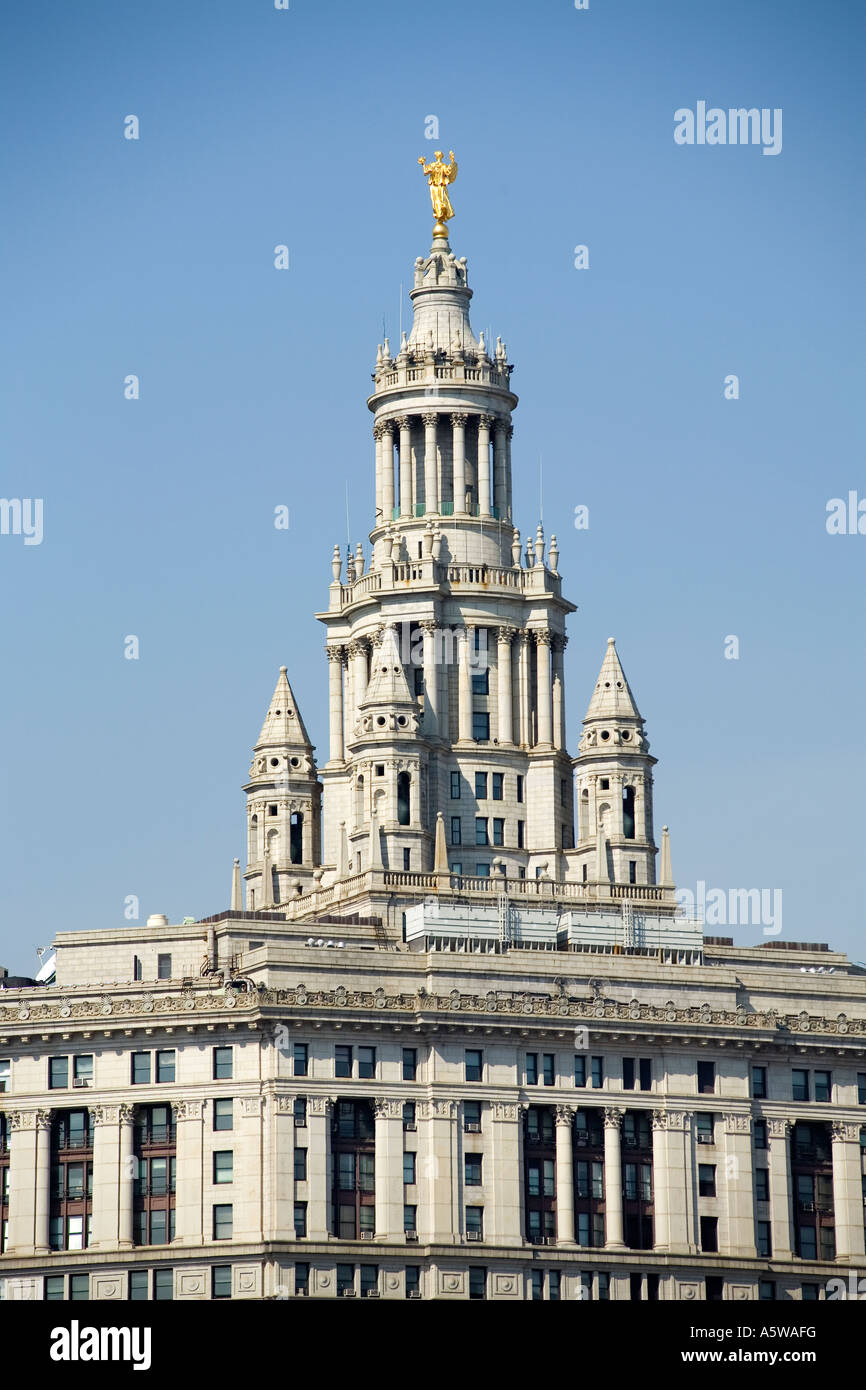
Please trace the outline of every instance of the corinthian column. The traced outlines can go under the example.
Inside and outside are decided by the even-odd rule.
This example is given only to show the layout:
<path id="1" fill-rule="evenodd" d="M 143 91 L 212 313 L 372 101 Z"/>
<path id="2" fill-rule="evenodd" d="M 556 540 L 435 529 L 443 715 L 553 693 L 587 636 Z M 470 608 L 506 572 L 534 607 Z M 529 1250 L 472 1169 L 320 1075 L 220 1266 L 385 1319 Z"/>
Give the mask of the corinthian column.
<path id="1" fill-rule="evenodd" d="M 557 1236 L 558 1244 L 570 1244 L 574 1242 L 573 1134 L 574 1108 L 568 1105 L 557 1105 L 556 1110 L 556 1182 Z"/>
<path id="2" fill-rule="evenodd" d="M 837 1261 L 856 1261 L 862 1263 L 864 1256 L 863 1200 L 861 1182 L 860 1126 L 856 1122 L 835 1121 L 831 1123 L 832 1145 L 834 1219 Z"/>
<path id="3" fill-rule="evenodd" d="M 487 414 L 483 414 L 478 417 L 478 486 L 479 512 L 481 516 L 490 516 L 490 430 L 494 417 Z"/>
<path id="4" fill-rule="evenodd" d="M 399 504 L 401 517 L 409 517 L 412 513 L 412 462 L 410 416 L 401 416 L 397 421 L 399 428 L 399 483 L 400 493 Z"/>
<path id="5" fill-rule="evenodd" d="M 506 462 L 505 466 L 506 488 L 506 514 L 509 521 L 512 517 L 512 471 L 511 442 L 513 434 L 513 426 L 509 424 L 506 431 Z"/>
<path id="6" fill-rule="evenodd" d="M 373 428 L 373 433 L 375 444 L 375 525 L 379 525 L 384 521 L 382 496 L 383 482 L 382 448 L 383 430 L 381 424 L 377 423 Z"/>
<path id="7" fill-rule="evenodd" d="M 605 1156 L 604 1169 L 606 1224 L 606 1248 L 624 1249 L 623 1226 L 622 1170 L 621 1149 L 621 1124 L 624 1111 L 616 1106 L 604 1109 L 604 1148 Z"/>
<path id="8" fill-rule="evenodd" d="M 500 519 L 505 519 L 507 512 L 506 461 L 507 427 L 505 420 L 497 419 L 494 428 L 494 507 Z"/>
<path id="9" fill-rule="evenodd" d="M 551 633 L 546 628 L 535 632 L 536 647 L 538 734 L 538 744 L 549 746 L 552 742 L 552 707 L 550 657 Z"/>
<path id="10" fill-rule="evenodd" d="M 423 415 L 425 433 L 424 472 L 425 484 L 425 514 L 430 514 L 439 512 L 437 465 L 437 414 L 433 412 L 428 412 Z"/>
<path id="11" fill-rule="evenodd" d="M 349 644 L 349 657 L 352 663 L 352 675 L 353 709 L 351 713 L 353 718 L 365 696 L 367 684 L 367 642 L 363 640 L 356 640 Z"/>
<path id="12" fill-rule="evenodd" d="M 423 636 L 423 674 L 425 697 L 425 720 L 426 732 L 432 735 L 437 735 L 439 731 L 438 696 L 438 666 L 436 658 L 436 622 L 425 620 L 422 624 Z"/>
<path id="13" fill-rule="evenodd" d="M 466 468 L 465 445 L 465 428 L 467 417 L 465 413 L 458 413 L 451 414 L 451 420 L 453 428 L 453 483 L 454 509 L 455 513 L 464 513 L 466 506 Z"/>
<path id="14" fill-rule="evenodd" d="M 564 749 L 566 745 L 564 679 L 564 650 L 567 643 L 567 637 L 555 634 L 552 641 L 553 686 L 552 696 L 553 708 L 553 742 L 557 749 Z"/>
<path id="15" fill-rule="evenodd" d="M 390 420 L 382 423 L 381 428 L 380 458 L 381 462 L 381 501 L 382 511 L 381 524 L 386 525 L 391 522 L 394 505 L 393 429 L 393 424 Z"/>
<path id="16" fill-rule="evenodd" d="M 343 687 L 342 672 L 343 652 L 341 647 L 329 645 L 326 649 L 329 666 L 329 753 L 330 761 L 342 761 L 344 757 L 343 728 Z"/>
<path id="17" fill-rule="evenodd" d="M 472 694 L 470 664 L 470 643 L 473 639 L 474 628 L 466 627 L 460 631 L 458 686 L 458 740 L 469 741 L 472 737 Z"/>
<path id="18" fill-rule="evenodd" d="M 524 632 L 518 634 L 519 721 L 519 731 L 518 742 L 523 745 L 530 746 L 532 742 L 531 729 L 531 703 L 529 649 L 530 637 L 528 633 Z"/>
<path id="19" fill-rule="evenodd" d="M 403 1235 L 403 1150 L 402 1103 L 398 1100 L 377 1098 L 373 1101 L 375 1132 L 375 1234 L 378 1240 L 398 1240 Z"/>
<path id="20" fill-rule="evenodd" d="M 497 631 L 497 677 L 498 699 L 498 735 L 500 743 L 513 743 L 511 644 L 516 630 L 509 627 L 500 627 Z"/>

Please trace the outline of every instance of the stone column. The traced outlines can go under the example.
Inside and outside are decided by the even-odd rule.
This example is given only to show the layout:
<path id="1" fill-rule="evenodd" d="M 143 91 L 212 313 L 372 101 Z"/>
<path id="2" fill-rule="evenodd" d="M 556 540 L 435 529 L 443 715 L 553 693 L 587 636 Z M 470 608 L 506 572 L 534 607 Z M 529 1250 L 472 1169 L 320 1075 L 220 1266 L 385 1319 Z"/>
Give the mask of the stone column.
<path id="1" fill-rule="evenodd" d="M 49 1234 L 50 1202 L 51 1140 L 51 1111 L 39 1110 L 36 1114 L 36 1181 L 35 1204 L 35 1250 L 36 1254 L 48 1252 L 50 1247 Z"/>
<path id="2" fill-rule="evenodd" d="M 307 1189 L 308 1193 L 307 1230 L 310 1239 L 327 1242 L 330 1229 L 331 1175 L 330 1117 L 334 1101 L 324 1096 L 309 1096 L 307 1104 L 308 1153 L 307 1169 L 308 1173 Z"/>
<path id="3" fill-rule="evenodd" d="M 470 645 L 474 639 L 474 628 L 466 627 L 460 630 L 458 713 L 458 740 L 469 741 L 472 737 L 472 694 L 470 660 Z"/>
<path id="4" fill-rule="evenodd" d="M 532 742 L 531 717 L 530 662 L 530 636 L 526 631 L 518 634 L 518 661 L 520 726 L 518 742 L 528 747 Z"/>
<path id="5" fill-rule="evenodd" d="M 397 421 L 399 428 L 399 505 L 401 517 L 410 517 L 412 513 L 412 460 L 410 416 L 400 416 Z"/>
<path id="6" fill-rule="evenodd" d="M 453 428 L 453 481 L 454 509 L 455 513 L 464 513 L 466 506 L 466 469 L 465 446 L 465 428 L 467 417 L 465 413 L 458 412 L 451 415 L 451 420 Z"/>
<path id="7" fill-rule="evenodd" d="M 481 414 L 478 418 L 478 486 L 479 512 L 482 517 L 491 515 L 490 498 L 490 431 L 494 417 L 487 414 Z"/>
<path id="8" fill-rule="evenodd" d="M 423 675 L 425 698 L 425 731 L 434 737 L 439 734 L 439 718 L 438 714 L 439 696 L 438 679 L 439 671 L 436 648 L 437 642 L 436 634 L 437 628 L 435 621 L 425 621 L 421 623 L 423 634 Z"/>
<path id="9" fill-rule="evenodd" d="M 521 1149 L 521 1108 L 510 1102 L 493 1101 L 490 1106 L 491 1144 L 489 1158 L 485 1157 L 484 1187 L 485 1213 L 485 1237 L 498 1245 L 523 1246 L 522 1206 L 523 1168 Z M 471 1203 L 469 1194 L 473 1189 L 464 1189 L 464 1201 Z"/>
<path id="10" fill-rule="evenodd" d="M 781 1118 L 767 1118 L 769 1153 L 772 1252 L 774 1258 L 792 1258 L 792 1237 L 791 1185 L 790 1178 L 790 1148 L 791 1122 Z"/>
<path id="11" fill-rule="evenodd" d="M 123 1249 L 131 1248 L 134 1243 L 133 1208 L 134 1180 L 137 1167 L 134 1157 L 134 1108 L 132 1104 L 121 1103 L 118 1107 L 119 1139 L 119 1187 L 118 1210 L 118 1246 Z"/>
<path id="12" fill-rule="evenodd" d="M 557 1216 L 557 1244 L 573 1244 L 575 1239 L 574 1220 L 573 1147 L 574 1107 L 566 1104 L 556 1106 L 556 1194 Z"/>
<path id="13" fill-rule="evenodd" d="M 119 1107 L 115 1105 L 98 1105 L 92 1112 L 94 1124 L 92 1222 L 90 1248 L 117 1248 L 119 1241 L 119 1215 L 121 1188 L 125 1181 L 132 1185 L 132 1176 L 129 1168 L 124 1174 L 120 1158 L 120 1126 Z"/>
<path id="14" fill-rule="evenodd" d="M 621 1127 L 624 1109 L 616 1107 L 604 1107 L 604 1150 L 605 1154 L 604 1171 L 606 1223 L 606 1236 L 605 1247 L 609 1249 L 624 1249 L 621 1141 Z"/>
<path id="15" fill-rule="evenodd" d="M 385 421 L 381 426 L 380 460 L 381 474 L 381 501 L 382 511 L 381 524 L 386 525 L 390 524 L 394 507 L 394 492 L 393 425 L 391 421 Z"/>
<path id="16" fill-rule="evenodd" d="M 551 633 L 548 629 L 535 630 L 536 652 L 538 732 L 538 744 L 548 746 L 552 744 L 552 701 L 550 659 Z"/>
<path id="17" fill-rule="evenodd" d="M 329 645 L 326 649 L 329 666 L 329 753 L 330 761 L 344 761 L 343 723 L 343 678 L 342 673 L 343 651 L 341 647 Z"/>
<path id="18" fill-rule="evenodd" d="M 511 645 L 516 629 L 509 627 L 500 627 L 497 631 L 497 679 L 498 701 L 498 736 L 500 744 L 513 742 L 512 704 L 513 698 L 511 660 Z"/>
<path id="19" fill-rule="evenodd" d="M 47 1252 L 50 1169 L 50 1110 L 45 1110 L 7 1111 L 11 1133 L 10 1140 L 8 1254 L 27 1255 Z"/>
<path id="20" fill-rule="evenodd" d="M 419 1229 L 422 1241 L 453 1245 L 462 1226 L 458 1186 L 456 1182 L 457 1144 L 456 1128 L 457 1102 L 452 1100 L 434 1100 L 417 1103 L 416 1113 L 425 1123 L 426 1141 L 423 1165 L 423 1182 L 418 1184 L 419 1202 Z"/>
<path id="21" fill-rule="evenodd" d="M 832 1140 L 834 1216 L 837 1261 L 849 1262 L 855 1260 L 862 1263 L 864 1256 L 864 1215 L 861 1174 L 861 1153 L 859 1141 L 859 1123 L 850 1121 L 836 1121 L 831 1124 Z"/>
<path id="22" fill-rule="evenodd" d="M 382 426 L 378 423 L 373 426 L 373 433 L 375 445 L 375 526 L 383 523 L 383 504 L 382 499 L 383 485 L 382 441 L 383 435 Z"/>
<path id="23" fill-rule="evenodd" d="M 505 519 L 507 512 L 506 466 L 507 425 L 503 419 L 496 418 L 494 429 L 494 506 L 499 519 Z"/>
<path id="24" fill-rule="evenodd" d="M 365 640 L 356 640 L 349 644 L 349 655 L 352 662 L 352 674 L 353 708 L 351 712 L 353 717 L 358 708 L 365 697 L 367 685 L 367 653 L 368 645 Z"/>
<path id="25" fill-rule="evenodd" d="M 511 443 L 513 432 L 513 426 L 509 423 L 506 432 L 506 462 L 505 467 L 506 489 L 506 509 L 507 517 L 510 521 L 512 517 L 513 504 L 512 501 L 512 472 Z"/>
<path id="26" fill-rule="evenodd" d="M 724 1149 L 724 1167 L 717 1170 L 717 1191 L 719 1199 L 719 1249 L 722 1253 L 743 1258 L 756 1259 L 752 1157 L 751 1116 L 747 1114 L 729 1113 L 724 1115 L 725 1144 Z"/>
<path id="27" fill-rule="evenodd" d="M 179 1245 L 200 1245 L 212 1235 L 210 1213 L 205 1214 L 203 1204 L 203 1101 L 177 1101 L 173 1107 L 176 1124 L 176 1240 Z"/>
<path id="28" fill-rule="evenodd" d="M 553 741 L 556 748 L 561 750 L 566 748 L 566 731 L 564 685 L 564 651 L 568 638 L 554 633 L 552 640 L 553 689 L 552 694 L 553 718 Z"/>
<path id="29" fill-rule="evenodd" d="M 425 431 L 424 462 L 425 514 L 439 513 L 437 458 L 437 423 L 438 417 L 435 412 L 425 412 L 423 418 Z"/>
<path id="30" fill-rule="evenodd" d="M 654 1249 L 667 1250 L 671 1243 L 669 1177 L 667 1169 L 666 1137 L 667 1133 L 667 1113 L 663 1111 L 652 1111 L 653 1170 L 654 1238 Z"/>
<path id="31" fill-rule="evenodd" d="M 397 1240 L 403 1237 L 403 1152 L 402 1101 L 390 1099 L 375 1099 L 373 1103 L 375 1119 L 375 1233 L 378 1240 Z"/>
<path id="32" fill-rule="evenodd" d="M 295 1194 L 294 1171 L 295 1130 L 294 1121 L 294 1094 L 270 1095 L 270 1104 L 266 1110 L 266 1118 L 269 1122 L 268 1129 L 269 1172 L 265 1194 L 265 1240 L 294 1240 L 294 1208 Z M 308 1150 L 308 1166 L 312 1158 Z M 307 1134 L 304 1129 L 299 1134 Z"/>

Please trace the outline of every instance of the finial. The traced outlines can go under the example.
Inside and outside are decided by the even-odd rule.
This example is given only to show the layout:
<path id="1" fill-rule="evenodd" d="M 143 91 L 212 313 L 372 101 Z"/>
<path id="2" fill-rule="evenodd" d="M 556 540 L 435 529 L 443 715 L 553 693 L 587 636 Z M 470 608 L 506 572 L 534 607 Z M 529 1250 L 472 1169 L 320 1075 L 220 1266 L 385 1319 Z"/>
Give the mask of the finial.
<path id="1" fill-rule="evenodd" d="M 454 182 L 457 176 L 458 168 L 453 150 L 449 151 L 450 163 L 444 164 L 442 151 L 434 151 L 434 161 L 428 164 L 423 156 L 419 157 L 418 162 L 428 183 L 433 211 L 436 220 L 433 230 L 434 239 L 447 239 L 448 233 L 447 222 L 455 215 L 447 191 L 448 185 Z"/>
<path id="2" fill-rule="evenodd" d="M 556 573 L 558 570 L 558 564 L 559 554 L 557 540 L 555 533 L 551 535 L 549 547 L 549 566 L 552 572 Z"/>
<path id="3" fill-rule="evenodd" d="M 332 556 L 332 572 L 334 581 L 339 583 L 342 565 L 340 548 L 339 544 L 335 544 Z"/>
<path id="4" fill-rule="evenodd" d="M 607 640 L 607 646 L 615 646 L 615 638 L 611 635 Z"/>
<path id="5" fill-rule="evenodd" d="M 359 541 L 357 544 L 354 559 L 355 570 L 357 578 L 363 576 L 365 564 L 365 560 L 362 543 Z"/>
<path id="6" fill-rule="evenodd" d="M 516 527 L 513 532 L 511 548 L 512 554 L 512 563 L 514 567 L 520 567 L 521 551 L 521 547 L 519 530 Z"/>
<path id="7" fill-rule="evenodd" d="M 527 568 L 532 568 L 534 565 L 534 552 L 532 539 L 529 535 L 526 539 L 526 554 Z"/>
<path id="8" fill-rule="evenodd" d="M 287 667 L 284 665 L 280 667 L 280 674 L 286 676 L 287 676 Z"/>

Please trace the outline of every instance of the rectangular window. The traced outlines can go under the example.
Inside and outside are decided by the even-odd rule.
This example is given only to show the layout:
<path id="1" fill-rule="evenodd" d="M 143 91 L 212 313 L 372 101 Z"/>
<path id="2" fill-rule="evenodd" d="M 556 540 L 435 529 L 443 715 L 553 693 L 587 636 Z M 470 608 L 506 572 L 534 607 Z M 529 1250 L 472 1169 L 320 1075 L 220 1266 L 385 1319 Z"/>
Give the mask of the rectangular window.
<path id="1" fill-rule="evenodd" d="M 293 1110 L 294 1124 L 296 1128 L 305 1128 L 307 1124 L 307 1111 L 306 1098 L 302 1097 L 295 1097 L 293 1104 Z"/>
<path id="2" fill-rule="evenodd" d="M 403 1153 L 403 1179 L 404 1185 L 414 1185 L 416 1181 L 416 1152 L 408 1151 Z"/>
<path id="3" fill-rule="evenodd" d="M 143 980 L 143 967 L 141 959 L 136 955 L 133 956 L 133 980 L 138 982 Z"/>
<path id="4" fill-rule="evenodd" d="M 593 1056 L 591 1062 L 591 1081 L 592 1087 L 597 1089 L 603 1087 L 604 1075 L 603 1057 L 599 1056 Z"/>
<path id="5" fill-rule="evenodd" d="M 524 776 L 521 774 L 517 774 L 516 779 L 516 800 L 519 805 L 524 802 Z"/>
<path id="6" fill-rule="evenodd" d="M 213 1127 L 214 1131 L 233 1130 L 233 1099 L 216 1099 L 213 1103 Z"/>
<path id="7" fill-rule="evenodd" d="M 335 1077 L 351 1078 L 352 1074 L 352 1046 L 338 1045 L 335 1048 Z"/>
<path id="8" fill-rule="evenodd" d="M 174 1301 L 174 1274 L 172 1269 L 162 1269 L 154 1270 L 154 1301 Z"/>
<path id="9" fill-rule="evenodd" d="M 488 822 L 487 818 L 475 818 L 475 842 L 476 846 L 485 846 L 489 843 L 488 830 Z"/>
<path id="10" fill-rule="evenodd" d="M 151 1077 L 151 1054 L 147 1052 L 132 1053 L 131 1072 L 131 1084 L 149 1084 Z"/>
<path id="11" fill-rule="evenodd" d="M 354 1290 L 355 1282 L 355 1273 L 354 1264 L 337 1264 L 336 1272 L 337 1276 L 337 1292 L 339 1296 L 342 1296 L 346 1290 Z"/>
<path id="12" fill-rule="evenodd" d="M 493 844 L 496 846 L 502 846 L 504 843 L 504 818 L 493 818 Z"/>
<path id="13" fill-rule="evenodd" d="M 378 1289 L 378 1266 L 374 1265 L 362 1264 L 360 1267 L 360 1291 L 362 1297 L 366 1296 L 370 1291 Z"/>
<path id="14" fill-rule="evenodd" d="M 404 1232 L 411 1234 L 415 1233 L 417 1229 L 417 1207 L 413 1204 L 408 1204 L 404 1206 Z"/>
<path id="15" fill-rule="evenodd" d="M 0 1060 L 0 1092 L 8 1092 L 10 1088 L 11 1064 L 9 1059 Z"/>
<path id="16" fill-rule="evenodd" d="M 233 1151 L 214 1151 L 213 1156 L 213 1183 L 218 1184 L 229 1183 L 233 1182 Z"/>
<path id="17" fill-rule="evenodd" d="M 68 1081 L 69 1065 L 67 1057 L 49 1058 L 49 1089 L 63 1089 L 68 1087 Z"/>
<path id="18" fill-rule="evenodd" d="M 74 1082 L 81 1084 L 88 1084 L 92 1083 L 93 1075 L 93 1054 L 76 1055 L 73 1059 L 73 1076 Z"/>
<path id="19" fill-rule="evenodd" d="M 759 1280 L 759 1300 L 764 1301 L 776 1301 L 776 1283 L 772 1280 Z"/>
<path id="20" fill-rule="evenodd" d="M 459 771 L 451 771 L 450 776 L 450 793 L 451 799 L 460 799 L 461 795 L 461 775 Z"/>
<path id="21" fill-rule="evenodd" d="M 819 1301 L 819 1285 L 815 1284 L 801 1284 L 801 1301 Z"/>
<path id="22" fill-rule="evenodd" d="M 308 1075 L 309 1058 L 308 1055 L 308 1045 L 305 1043 L 296 1043 L 293 1044 L 293 1075 L 297 1077 L 304 1077 Z"/>
<path id="23" fill-rule="evenodd" d="M 466 1230 L 467 1236 L 479 1239 L 483 1237 L 483 1207 L 479 1206 L 466 1206 Z"/>
<path id="24" fill-rule="evenodd" d="M 492 799 L 502 801 L 503 797 L 504 778 L 502 773 L 492 773 Z"/>
<path id="25" fill-rule="evenodd" d="M 480 1301 L 486 1299 L 486 1281 L 487 1273 L 486 1268 L 472 1266 L 469 1271 L 469 1297 L 470 1301 Z"/>
<path id="26" fill-rule="evenodd" d="M 753 1125 L 754 1147 L 757 1149 L 767 1149 L 768 1145 L 766 1121 L 756 1119 Z"/>
<path id="27" fill-rule="evenodd" d="M 517 820 L 517 847 L 522 850 L 525 846 L 525 822 L 522 820 Z"/>
<path id="28" fill-rule="evenodd" d="M 475 772 L 475 800 L 487 800 L 487 790 L 488 780 L 486 772 Z"/>
<path id="29" fill-rule="evenodd" d="M 213 1079 L 232 1079 L 233 1073 L 233 1049 L 229 1046 L 214 1047 L 213 1054 Z"/>
<path id="30" fill-rule="evenodd" d="M 700 1061 L 697 1064 L 697 1081 L 699 1094 L 713 1094 L 715 1090 L 715 1064 L 712 1062 Z"/>
<path id="31" fill-rule="evenodd" d="M 714 1118 L 712 1114 L 704 1112 L 700 1112 L 695 1115 L 696 1131 L 697 1143 L 710 1144 L 714 1143 Z"/>
<path id="32" fill-rule="evenodd" d="M 482 1081 L 483 1054 L 481 1050 L 466 1049 L 465 1054 L 465 1079 L 467 1082 L 472 1081 Z"/>
<path id="33" fill-rule="evenodd" d="M 294 1150 L 294 1180 L 297 1182 L 305 1182 L 307 1179 L 307 1148 L 296 1147 Z"/>
<path id="34" fill-rule="evenodd" d="M 705 1164 L 699 1164 L 698 1168 L 699 1182 L 699 1195 L 702 1197 L 716 1197 L 716 1169 L 715 1165 Z"/>
<path id="35" fill-rule="evenodd" d="M 451 816 L 451 844 L 455 846 L 462 844 L 462 821 L 460 816 Z"/>
<path id="36" fill-rule="evenodd" d="M 295 1237 L 299 1239 L 306 1238 L 307 1232 L 307 1202 L 296 1202 L 293 1206 L 293 1220 Z"/>
<path id="37" fill-rule="evenodd" d="M 866 1105 L 866 1072 L 857 1074 L 858 1104 L 862 1105 Z M 2 1081 L 2 1069 L 4 1064 L 0 1062 L 0 1090 L 3 1090 Z"/>
<path id="38" fill-rule="evenodd" d="M 818 1070 L 814 1072 L 814 1098 L 816 1102 L 830 1102 L 832 1097 L 832 1080 L 830 1071 Z"/>
<path id="39" fill-rule="evenodd" d="M 226 1265 L 212 1267 L 212 1296 L 213 1300 L 222 1299 L 230 1299 L 232 1295 L 232 1266 Z"/>
<path id="40" fill-rule="evenodd" d="M 792 1069 L 792 1097 L 794 1101 L 808 1101 L 810 1097 L 809 1090 L 809 1074 L 807 1070 L 797 1069 Z"/>
<path id="41" fill-rule="evenodd" d="M 90 1301 L 90 1280 L 88 1274 L 70 1275 L 70 1301 Z M 80 1247 L 70 1247 L 71 1248 L 82 1248 Z"/>
<path id="42" fill-rule="evenodd" d="M 403 848 L 403 870 L 406 872 L 410 871 L 411 865 L 411 850 L 408 848 Z M 360 854 L 359 856 L 359 864 L 360 862 Z"/>
<path id="43" fill-rule="evenodd" d="M 233 1208 L 231 1204 L 218 1204 L 213 1206 L 213 1240 L 231 1239 L 233 1232 Z"/>
<path id="44" fill-rule="evenodd" d="M 652 1060 L 649 1058 L 641 1058 L 639 1061 L 639 1083 L 641 1091 L 650 1091 L 652 1087 Z"/>
<path id="45" fill-rule="evenodd" d="M 711 1253 L 718 1250 L 717 1238 L 717 1217 L 700 1216 L 700 1242 L 702 1252 Z"/>
<path id="46" fill-rule="evenodd" d="M 635 1063 L 633 1058 L 624 1057 L 622 1060 L 622 1081 L 623 1089 L 634 1089 L 635 1083 Z"/>
<path id="47" fill-rule="evenodd" d="M 166 980 L 171 979 L 172 969 L 172 959 L 170 954 L 164 954 L 160 953 L 157 957 L 157 980 Z"/>
<path id="48" fill-rule="evenodd" d="M 402 1123 L 404 1131 L 414 1131 L 416 1127 L 416 1110 L 414 1102 L 404 1102 L 402 1109 Z"/>
<path id="49" fill-rule="evenodd" d="M 489 695 L 489 668 L 485 668 L 484 670 L 478 673 L 473 673 L 471 678 L 473 695 Z"/>
<path id="50" fill-rule="evenodd" d="M 359 1046 L 358 1050 L 359 1054 L 358 1073 L 360 1079 L 374 1079 L 376 1074 L 376 1051 L 375 1047 L 365 1046 Z"/>
<path id="51" fill-rule="evenodd" d="M 138 1270 L 129 1272 L 128 1281 L 128 1300 L 133 1301 L 149 1301 L 149 1272 L 145 1270 Z"/>
<path id="52" fill-rule="evenodd" d="M 485 712 L 473 712 L 472 719 L 472 736 L 475 741 L 489 741 L 490 734 L 489 727 L 490 715 Z"/>
<path id="53" fill-rule="evenodd" d="M 538 1083 L 538 1055 L 534 1053 L 528 1053 L 526 1056 L 526 1084 L 530 1085 L 534 1085 Z"/>
<path id="54" fill-rule="evenodd" d="M 555 1058 L 554 1054 L 543 1054 L 542 1064 L 543 1070 L 543 1085 L 552 1087 L 555 1083 Z"/>
<path id="55" fill-rule="evenodd" d="M 405 1268 L 405 1286 L 407 1296 L 420 1293 L 420 1266 L 410 1266 Z"/>
<path id="56" fill-rule="evenodd" d="M 490 877 L 490 864 L 486 862 L 475 863 L 475 877 Z"/>
<path id="57" fill-rule="evenodd" d="M 457 861 L 453 861 L 451 867 L 451 872 L 456 876 L 461 876 L 463 871 L 462 868 L 462 862 Z"/>
<path id="58" fill-rule="evenodd" d="M 770 1258 L 772 1254 L 771 1233 L 771 1226 L 769 1221 L 758 1221 L 756 1224 L 756 1241 L 757 1253 L 759 1257 Z"/>
<path id="59" fill-rule="evenodd" d="M 767 1098 L 767 1068 L 764 1066 L 754 1066 L 751 1073 L 752 1085 L 751 1093 L 753 1098 L 758 1099 L 763 1099 Z"/>
<path id="60" fill-rule="evenodd" d="M 465 1101 L 463 1104 L 463 1116 L 464 1132 L 480 1132 L 481 1128 L 481 1103 L 473 1101 Z"/>
<path id="61" fill-rule="evenodd" d="M 607 1272 L 598 1272 L 597 1277 L 598 1301 L 609 1301 L 609 1281 L 610 1277 Z"/>
<path id="62" fill-rule="evenodd" d="M 294 1268 L 294 1286 L 296 1295 L 309 1293 L 309 1279 L 310 1265 L 306 1262 L 296 1262 Z"/>
<path id="63" fill-rule="evenodd" d="M 406 1048 L 402 1048 L 402 1079 L 405 1081 L 415 1081 L 417 1072 L 417 1053 L 416 1049 Z"/>
<path id="64" fill-rule="evenodd" d="M 176 1079 L 176 1050 L 166 1050 L 156 1052 L 156 1083 L 173 1083 Z"/>
<path id="65" fill-rule="evenodd" d="M 769 1168 L 759 1167 L 755 1169 L 755 1196 L 757 1201 L 769 1201 L 770 1197 L 769 1188 Z"/>
<path id="66" fill-rule="evenodd" d="M 530 1275 L 531 1282 L 530 1289 L 530 1293 L 531 1301 L 543 1301 L 543 1295 L 544 1273 L 542 1270 L 531 1270 Z"/>
<path id="67" fill-rule="evenodd" d="M 482 1155 L 478 1154 L 464 1154 L 464 1181 L 467 1186 L 478 1186 L 482 1185 Z"/>
<path id="68" fill-rule="evenodd" d="M 586 1083 L 586 1058 L 582 1055 L 574 1055 L 574 1083 L 575 1087 L 585 1087 Z"/>

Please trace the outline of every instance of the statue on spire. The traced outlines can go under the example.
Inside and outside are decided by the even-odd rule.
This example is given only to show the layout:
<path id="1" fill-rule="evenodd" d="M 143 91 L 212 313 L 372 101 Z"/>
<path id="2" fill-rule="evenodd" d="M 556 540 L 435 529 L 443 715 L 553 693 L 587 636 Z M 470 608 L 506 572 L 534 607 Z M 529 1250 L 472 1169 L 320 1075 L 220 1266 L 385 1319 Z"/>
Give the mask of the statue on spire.
<path id="1" fill-rule="evenodd" d="M 458 167 L 453 150 L 449 151 L 450 163 L 444 164 L 442 151 L 436 151 L 434 161 L 428 164 L 422 155 L 418 160 L 429 186 L 432 205 L 436 222 L 433 231 L 433 237 L 447 237 L 447 221 L 455 215 L 446 188 L 456 179 Z"/>

